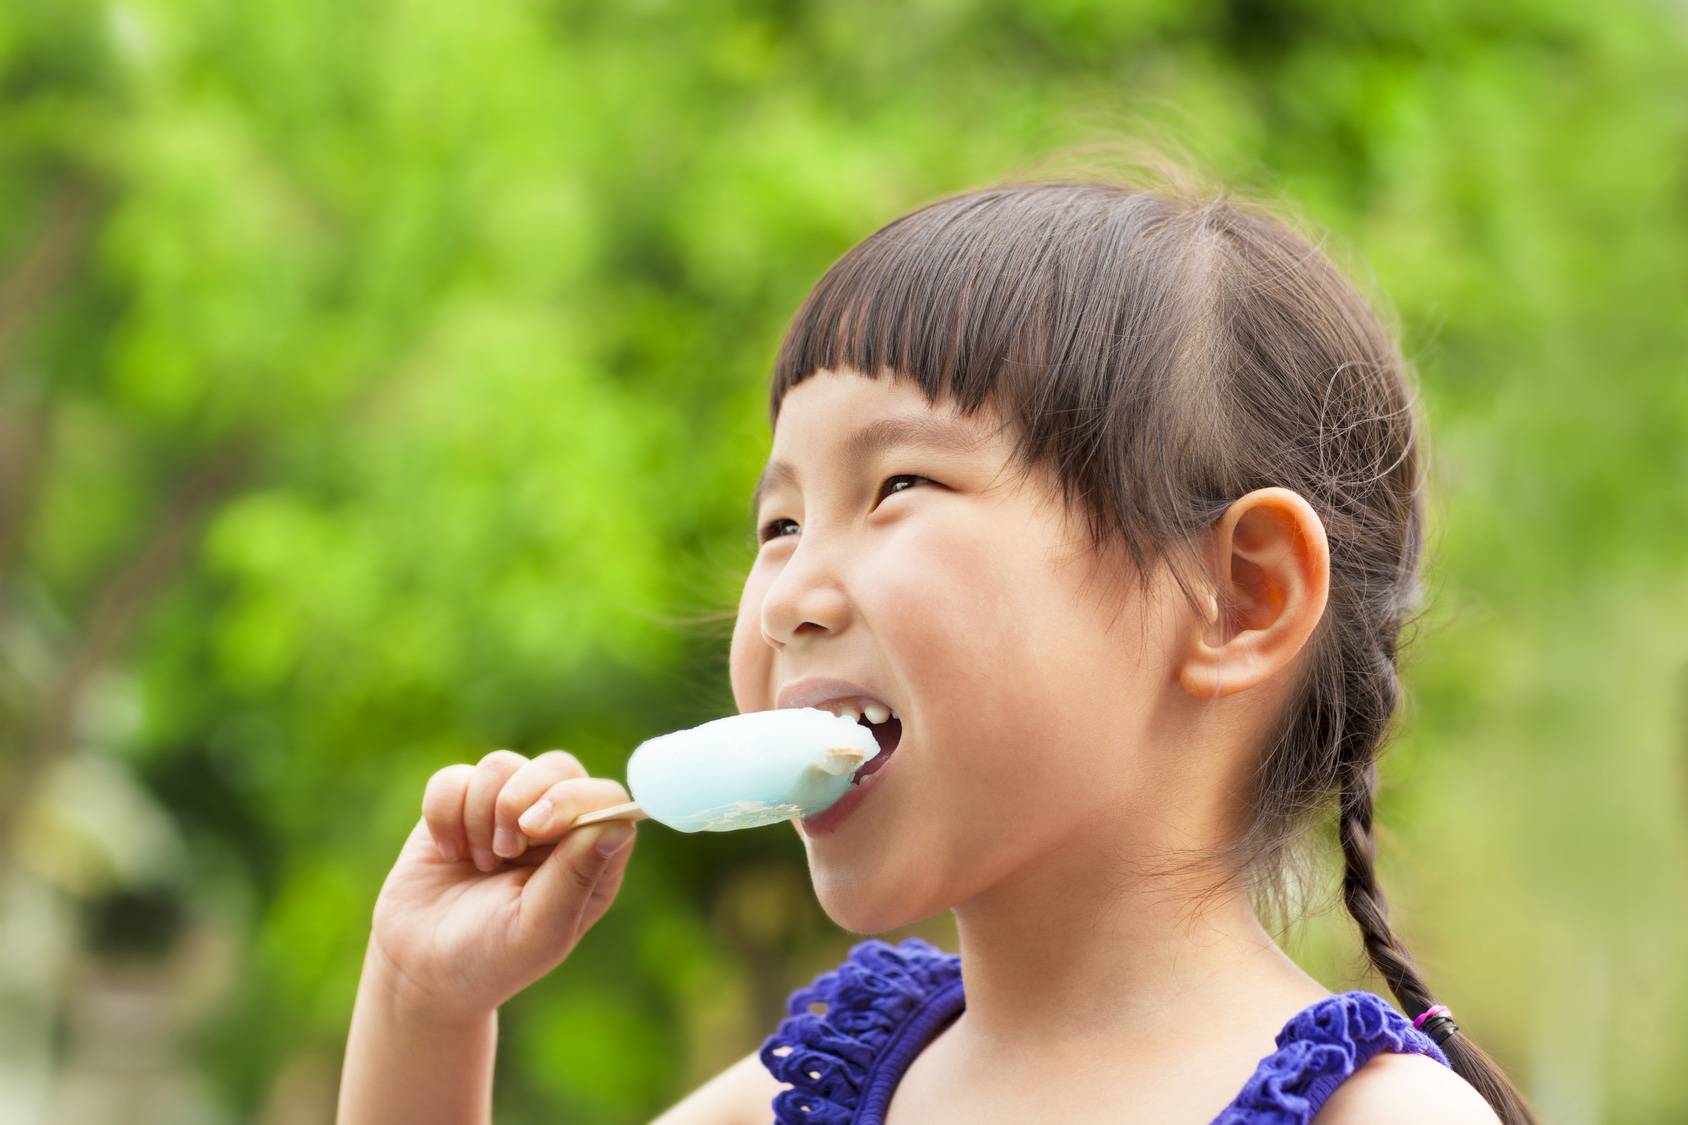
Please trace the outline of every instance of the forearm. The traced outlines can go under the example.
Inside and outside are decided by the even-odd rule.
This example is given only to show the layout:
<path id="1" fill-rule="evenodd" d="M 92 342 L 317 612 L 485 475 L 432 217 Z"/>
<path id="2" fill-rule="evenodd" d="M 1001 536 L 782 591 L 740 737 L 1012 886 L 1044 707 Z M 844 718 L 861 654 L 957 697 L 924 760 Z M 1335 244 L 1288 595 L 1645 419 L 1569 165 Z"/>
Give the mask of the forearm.
<path id="1" fill-rule="evenodd" d="M 497 1029 L 496 1010 L 473 1016 L 438 1016 L 409 1003 L 373 940 L 366 952 L 347 1043 L 338 1102 L 337 1125 L 372 1125 L 400 1121 L 422 1125 L 483 1125 L 490 1122 L 492 1085 Z"/>

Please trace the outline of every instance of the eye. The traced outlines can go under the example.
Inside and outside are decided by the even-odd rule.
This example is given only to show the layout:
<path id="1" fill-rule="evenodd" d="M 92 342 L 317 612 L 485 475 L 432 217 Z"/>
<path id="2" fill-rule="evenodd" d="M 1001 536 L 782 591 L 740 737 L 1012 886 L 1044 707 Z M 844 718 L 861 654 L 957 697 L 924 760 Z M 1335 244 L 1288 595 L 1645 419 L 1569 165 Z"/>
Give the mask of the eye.
<path id="1" fill-rule="evenodd" d="M 917 481 L 928 481 L 928 478 L 923 477 L 912 474 L 899 474 L 888 478 L 882 483 L 880 493 L 881 497 L 887 495 L 884 486 L 900 480 Z M 906 489 L 897 489 L 888 494 L 893 495 Z"/>
<path id="2" fill-rule="evenodd" d="M 879 497 L 898 494 L 907 489 L 894 489 L 888 495 L 884 486 L 899 481 L 921 481 L 929 483 L 935 483 L 924 477 L 913 474 L 898 474 L 887 478 L 880 486 Z M 794 523 L 794 521 L 782 518 L 771 521 L 760 528 L 757 537 L 759 543 L 765 543 L 771 539 L 782 537 L 775 531 L 781 524 Z"/>
<path id="3" fill-rule="evenodd" d="M 770 522 L 762 526 L 757 535 L 758 543 L 765 543 L 771 539 L 780 537 L 774 531 L 779 525 L 794 522 L 788 519 L 781 518 Z"/>

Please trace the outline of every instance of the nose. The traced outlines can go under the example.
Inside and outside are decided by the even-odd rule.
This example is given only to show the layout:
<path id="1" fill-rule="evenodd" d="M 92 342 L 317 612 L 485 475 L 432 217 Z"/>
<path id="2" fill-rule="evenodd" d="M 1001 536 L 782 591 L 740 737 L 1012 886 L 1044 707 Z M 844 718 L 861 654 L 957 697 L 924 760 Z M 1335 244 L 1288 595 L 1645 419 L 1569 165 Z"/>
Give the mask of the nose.
<path id="1" fill-rule="evenodd" d="M 834 565 L 817 546 L 819 540 L 812 537 L 798 543 L 764 593 L 761 611 L 761 631 L 764 639 L 772 648 L 781 649 L 806 631 L 837 632 L 846 625 L 850 612 L 850 603 Z"/>

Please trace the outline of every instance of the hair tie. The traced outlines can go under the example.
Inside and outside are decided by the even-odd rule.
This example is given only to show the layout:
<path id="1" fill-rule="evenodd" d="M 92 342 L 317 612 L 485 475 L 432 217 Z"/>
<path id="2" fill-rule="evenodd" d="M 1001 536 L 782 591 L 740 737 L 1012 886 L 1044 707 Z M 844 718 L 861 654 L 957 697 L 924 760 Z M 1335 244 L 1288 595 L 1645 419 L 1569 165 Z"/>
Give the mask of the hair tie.
<path id="1" fill-rule="evenodd" d="M 1449 1038 L 1458 1032 L 1458 1027 L 1452 1019 L 1451 1012 L 1446 1006 L 1438 1004 L 1429 1008 L 1413 1020 L 1414 1029 L 1424 1024 L 1423 1030 L 1439 1048 Z"/>

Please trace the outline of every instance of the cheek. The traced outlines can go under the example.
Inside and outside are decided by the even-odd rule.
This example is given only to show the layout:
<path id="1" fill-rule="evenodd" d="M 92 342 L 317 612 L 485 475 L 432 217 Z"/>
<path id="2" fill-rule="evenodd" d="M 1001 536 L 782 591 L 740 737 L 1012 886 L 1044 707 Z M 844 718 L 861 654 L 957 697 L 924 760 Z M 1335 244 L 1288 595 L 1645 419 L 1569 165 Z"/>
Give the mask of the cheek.
<path id="1" fill-rule="evenodd" d="M 1099 709 L 1126 705 L 1114 694 L 1098 700 L 1093 667 L 1095 618 L 1070 589 L 1075 572 L 1052 565 L 1043 529 L 1022 523 L 1020 529 L 981 535 L 979 527 L 924 527 L 869 584 L 878 627 L 919 712 L 928 768 L 924 780 L 946 794 L 941 804 L 967 813 L 952 830 L 993 854 L 1002 847 L 1001 824 L 1061 820 L 1062 812 L 1096 780 L 1081 764 Z"/>
<path id="2" fill-rule="evenodd" d="M 1000 536 L 982 534 L 977 526 L 926 527 L 876 573 L 862 595 L 873 599 L 871 611 L 885 651 L 897 662 L 898 680 L 906 685 L 929 735 L 939 741 L 945 753 L 966 748 L 970 766 L 993 773 L 996 764 L 1044 725 L 1040 711 L 1060 702 L 1049 698 L 1035 671 L 1041 654 L 1054 639 L 1042 635 L 1045 612 L 1037 566 L 1017 548 L 1005 546 Z"/>
<path id="3" fill-rule="evenodd" d="M 774 704 L 767 697 L 773 649 L 762 639 L 759 613 L 765 584 L 753 577 L 747 580 L 739 605 L 730 647 L 729 660 L 729 674 L 735 703 L 740 713 L 770 709 Z"/>
<path id="4" fill-rule="evenodd" d="M 1047 616 L 1040 604 L 1050 579 L 1036 552 L 1009 532 L 981 526 L 978 519 L 928 520 L 900 540 L 857 592 L 858 598 L 869 599 L 870 612 L 889 652 L 896 654 L 912 690 L 935 679 L 940 685 L 973 685 L 976 693 L 1014 695 L 1013 686 L 1025 678 L 1011 674 L 1015 666 L 1032 659 L 1046 642 L 1040 633 Z"/>

